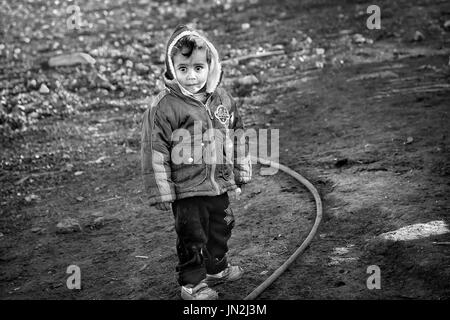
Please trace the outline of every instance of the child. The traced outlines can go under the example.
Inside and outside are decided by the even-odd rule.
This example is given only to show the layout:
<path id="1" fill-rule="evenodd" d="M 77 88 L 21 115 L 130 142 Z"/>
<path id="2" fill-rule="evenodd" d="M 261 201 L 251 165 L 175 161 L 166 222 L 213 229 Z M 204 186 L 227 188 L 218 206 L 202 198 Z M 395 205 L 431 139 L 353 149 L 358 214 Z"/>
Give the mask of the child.
<path id="1" fill-rule="evenodd" d="M 149 196 L 150 204 L 161 210 L 168 210 L 172 208 L 177 236 L 176 248 L 179 261 L 176 269 L 183 299 L 198 300 L 217 299 L 219 294 L 209 286 L 218 282 L 238 280 L 243 274 L 243 270 L 238 266 L 232 266 L 228 263 L 226 255 L 228 248 L 227 243 L 234 225 L 234 216 L 229 204 L 228 191 L 239 190 L 241 185 L 249 182 L 251 178 L 251 161 L 246 148 L 248 145 L 240 139 L 233 140 L 231 161 L 216 161 L 224 155 L 229 159 L 230 153 L 229 144 L 218 144 L 214 139 L 220 140 L 222 134 L 227 135 L 237 129 L 244 129 L 236 104 L 229 94 L 223 88 L 218 88 L 222 75 L 221 66 L 216 48 L 200 33 L 182 25 L 177 27 L 167 44 L 166 55 L 166 71 L 164 75 L 165 88 L 154 100 L 143 116 L 142 137 L 142 168 L 145 188 Z M 243 146 L 245 150 L 242 155 L 238 157 L 236 150 Z M 177 150 L 183 150 L 182 160 Z M 178 140 L 181 132 L 183 139 Z M 192 145 L 195 152 L 190 152 Z"/>

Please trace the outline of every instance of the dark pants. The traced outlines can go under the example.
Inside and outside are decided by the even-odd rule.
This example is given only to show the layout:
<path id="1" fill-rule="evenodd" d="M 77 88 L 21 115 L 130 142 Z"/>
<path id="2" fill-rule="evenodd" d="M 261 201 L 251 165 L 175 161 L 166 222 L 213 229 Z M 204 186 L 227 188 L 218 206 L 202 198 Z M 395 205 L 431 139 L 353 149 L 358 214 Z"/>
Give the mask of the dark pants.
<path id="1" fill-rule="evenodd" d="M 234 217 L 229 204 L 228 193 L 217 196 L 203 196 L 193 197 L 177 200 L 173 203 L 172 208 L 175 220 L 175 227 L 177 234 L 177 241 L 176 245 L 179 262 L 176 268 L 178 275 L 178 281 L 180 285 L 184 285 L 191 284 L 195 285 L 205 278 L 207 273 L 212 274 L 218 273 L 227 267 L 226 254 L 228 250 L 227 242 L 231 235 L 231 231 L 234 225 Z"/>

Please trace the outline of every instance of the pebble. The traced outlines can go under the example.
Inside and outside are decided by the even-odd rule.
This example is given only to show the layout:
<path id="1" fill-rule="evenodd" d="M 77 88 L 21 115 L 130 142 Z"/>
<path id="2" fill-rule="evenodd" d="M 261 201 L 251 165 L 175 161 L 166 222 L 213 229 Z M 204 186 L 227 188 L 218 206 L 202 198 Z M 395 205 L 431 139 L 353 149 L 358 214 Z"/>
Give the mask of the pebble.
<path id="1" fill-rule="evenodd" d="M 73 218 L 66 218 L 57 224 L 56 229 L 57 227 L 57 233 L 65 233 L 76 232 L 81 231 L 81 227 L 79 221 Z"/>
<path id="2" fill-rule="evenodd" d="M 259 81 L 256 77 L 255 75 L 248 75 L 241 78 L 238 81 L 239 84 L 244 85 L 250 85 L 259 83 Z"/>
<path id="3" fill-rule="evenodd" d="M 138 71 L 140 73 L 145 74 L 143 73 L 148 73 L 150 69 L 150 68 L 142 63 L 138 63 L 136 66 L 136 71 Z"/>
<path id="4" fill-rule="evenodd" d="M 50 91 L 48 87 L 44 84 L 41 84 L 39 91 L 42 94 L 48 94 Z"/>
<path id="5" fill-rule="evenodd" d="M 31 232 L 36 233 L 41 233 L 39 232 L 43 231 L 43 229 L 39 227 L 35 227 L 31 229 Z"/>
<path id="6" fill-rule="evenodd" d="M 316 48 L 316 54 L 319 55 L 324 55 L 325 51 L 325 49 L 321 48 Z"/>
<path id="7" fill-rule="evenodd" d="M 31 79 L 33 80 L 30 80 L 29 85 L 30 88 L 37 88 L 37 81 L 35 79 Z"/>
<path id="8" fill-rule="evenodd" d="M 445 21 L 444 26 L 445 29 L 450 29 L 450 20 L 446 20 L 448 21 Z"/>
<path id="9" fill-rule="evenodd" d="M 126 65 L 127 68 L 133 68 L 133 62 L 131 60 L 127 60 L 125 65 Z"/>
<path id="10" fill-rule="evenodd" d="M 26 202 L 30 202 L 34 200 L 38 200 L 41 198 L 37 195 L 33 194 L 30 195 L 25 197 Z"/>
<path id="11" fill-rule="evenodd" d="M 422 41 L 426 38 L 425 37 L 420 31 L 416 31 L 414 35 L 413 40 L 419 42 L 417 41 Z"/>
<path id="12" fill-rule="evenodd" d="M 250 24 L 248 23 L 243 23 L 241 26 L 242 30 L 248 30 L 250 28 Z"/>

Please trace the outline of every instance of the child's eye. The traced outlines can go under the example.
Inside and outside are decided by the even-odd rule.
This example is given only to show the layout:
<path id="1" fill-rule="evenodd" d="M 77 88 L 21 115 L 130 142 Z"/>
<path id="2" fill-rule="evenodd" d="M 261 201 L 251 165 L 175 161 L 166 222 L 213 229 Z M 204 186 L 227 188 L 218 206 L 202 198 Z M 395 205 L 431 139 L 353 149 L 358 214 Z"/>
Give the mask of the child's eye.
<path id="1" fill-rule="evenodd" d="M 186 67 L 181 67 L 180 66 L 179 71 L 184 72 L 186 71 Z"/>
<path id="2" fill-rule="evenodd" d="M 195 68 L 196 71 L 200 71 L 204 68 L 202 66 L 198 66 Z"/>

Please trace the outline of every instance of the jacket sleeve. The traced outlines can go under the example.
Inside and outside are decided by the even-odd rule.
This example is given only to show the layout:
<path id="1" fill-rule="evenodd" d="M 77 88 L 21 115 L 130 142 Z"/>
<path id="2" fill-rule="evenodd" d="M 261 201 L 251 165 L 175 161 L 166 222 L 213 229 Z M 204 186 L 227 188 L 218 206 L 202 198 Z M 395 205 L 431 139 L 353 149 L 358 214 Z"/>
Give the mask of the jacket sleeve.
<path id="1" fill-rule="evenodd" d="M 235 100 L 229 95 L 229 97 L 231 100 L 231 108 L 232 120 L 231 127 L 234 131 L 234 161 L 234 169 L 235 183 L 239 186 L 246 183 L 250 182 L 252 175 L 252 167 L 251 154 L 250 150 L 249 143 L 245 137 L 245 126 L 244 124 Z"/>
<path id="2" fill-rule="evenodd" d="M 142 172 L 145 191 L 148 196 L 150 205 L 162 202 L 173 202 L 176 198 L 174 186 L 171 177 L 170 155 L 171 149 L 171 140 L 172 132 L 170 123 L 167 116 L 159 106 L 157 101 L 155 106 L 154 102 L 151 107 L 144 113 L 142 121 L 141 142 L 141 158 Z"/>

